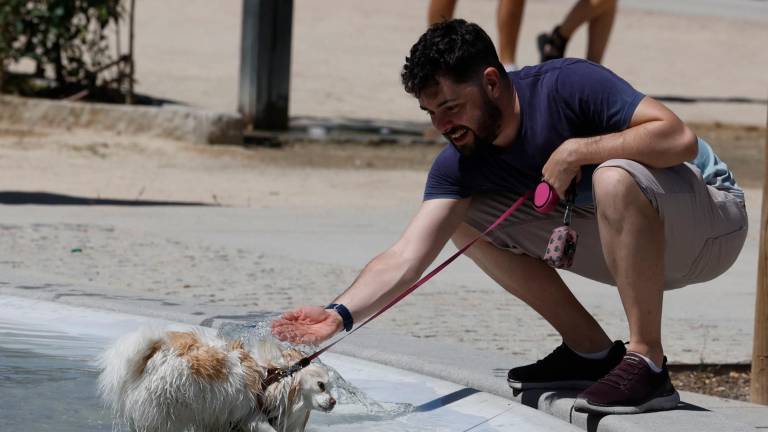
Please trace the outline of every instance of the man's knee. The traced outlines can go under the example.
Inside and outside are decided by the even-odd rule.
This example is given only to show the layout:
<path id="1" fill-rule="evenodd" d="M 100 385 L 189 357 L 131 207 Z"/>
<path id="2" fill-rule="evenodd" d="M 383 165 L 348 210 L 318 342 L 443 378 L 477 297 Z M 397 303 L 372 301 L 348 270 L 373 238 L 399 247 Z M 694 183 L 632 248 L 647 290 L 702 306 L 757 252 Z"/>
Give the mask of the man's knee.
<path id="1" fill-rule="evenodd" d="M 633 204 L 639 199 L 647 201 L 633 176 L 623 168 L 611 166 L 601 167 L 595 171 L 592 179 L 594 198 L 598 206 L 618 206 L 623 207 Z"/>
<path id="2" fill-rule="evenodd" d="M 623 168 L 611 166 L 601 167 L 595 171 L 592 180 L 595 199 L 601 198 L 608 200 L 616 198 L 621 198 L 629 188 L 637 186 L 632 176 Z"/>
<path id="3" fill-rule="evenodd" d="M 640 211 L 644 213 L 655 211 L 650 201 L 645 195 L 634 177 L 626 170 L 620 167 L 606 166 L 596 170 L 593 176 L 593 192 L 599 218 L 603 220 L 610 219 L 621 220 L 627 212 Z"/>

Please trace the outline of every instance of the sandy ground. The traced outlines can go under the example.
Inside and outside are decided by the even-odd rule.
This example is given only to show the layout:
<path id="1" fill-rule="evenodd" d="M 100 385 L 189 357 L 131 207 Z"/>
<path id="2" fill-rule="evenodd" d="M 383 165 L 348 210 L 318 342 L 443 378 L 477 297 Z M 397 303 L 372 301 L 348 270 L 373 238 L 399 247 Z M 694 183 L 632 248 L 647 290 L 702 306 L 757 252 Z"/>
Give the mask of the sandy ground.
<path id="1" fill-rule="evenodd" d="M 768 50 L 763 49 L 768 36 L 768 4 L 745 0 L 660 1 L 622 0 L 604 63 L 646 94 L 694 97 L 741 97 L 765 100 L 768 87 Z M 398 76 L 408 50 L 425 28 L 427 0 L 358 1 L 354 0 L 295 0 L 294 9 L 290 110 L 292 116 L 346 117 L 376 119 L 427 120 L 412 99 L 403 92 Z M 241 14 L 241 0 L 217 1 L 214 14 L 210 2 L 203 0 L 136 1 L 136 62 L 138 91 L 211 109 L 236 111 L 238 86 Z M 536 34 L 552 28 L 565 14 L 572 2 L 567 0 L 540 0 L 527 2 L 518 45 L 518 65 L 537 64 Z M 673 103 L 672 108 L 687 121 L 765 125 L 765 104 Z M 495 0 L 458 1 L 457 15 L 481 24 L 496 41 Z M 582 28 L 574 35 L 567 55 L 584 56 L 586 31 Z"/>
<path id="2" fill-rule="evenodd" d="M 222 146 L 204 146 L 154 138 L 122 136 L 85 130 L 71 130 L 19 129 L 9 125 L 0 125 L 0 183 L 6 191 L 42 191 L 86 197 L 140 200 L 185 201 L 241 207 L 292 207 L 325 208 L 364 206 L 389 207 L 418 204 L 426 172 L 441 145 L 391 145 L 375 146 L 314 142 L 289 144 L 282 148 Z M 726 160 L 743 187 L 757 188 L 762 186 L 765 128 L 725 126 L 716 124 L 692 124 L 694 131 L 709 141 L 720 156 Z"/>
<path id="3" fill-rule="evenodd" d="M 237 147 L 209 147 L 159 139 L 122 137 L 85 131 L 20 131 L 6 129 L 1 132 L 0 181 L 5 190 L 43 191 L 87 197 L 173 201 L 186 201 L 244 207 L 270 207 L 275 205 L 291 207 L 328 208 L 351 205 L 388 207 L 408 200 L 419 200 L 419 194 L 413 186 L 422 183 L 425 173 L 406 169 L 393 176 L 391 171 L 365 169 L 368 164 L 348 151 L 339 150 L 345 155 L 329 162 L 325 159 L 335 148 L 318 144 L 293 148 L 287 152 L 274 149 L 248 149 Z M 422 164 L 430 160 L 436 148 L 420 148 Z M 373 186 L 390 192 L 371 200 L 369 192 Z"/>

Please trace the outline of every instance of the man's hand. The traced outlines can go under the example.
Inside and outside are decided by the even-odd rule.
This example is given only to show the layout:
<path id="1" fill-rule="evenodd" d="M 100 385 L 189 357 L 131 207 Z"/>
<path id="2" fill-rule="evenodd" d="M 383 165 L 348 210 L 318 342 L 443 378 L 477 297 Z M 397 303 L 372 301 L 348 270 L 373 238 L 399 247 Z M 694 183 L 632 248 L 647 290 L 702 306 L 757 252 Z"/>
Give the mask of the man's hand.
<path id="1" fill-rule="evenodd" d="M 470 204 L 470 198 L 460 200 L 452 199 L 433 199 L 424 201 L 402 236 L 393 246 L 373 259 L 345 292 L 336 298 L 334 302 L 346 305 L 353 314 L 355 319 L 361 321 L 372 315 L 405 290 L 418 278 L 435 258 L 462 222 Z M 332 337 L 343 328 L 343 321 L 338 312 L 317 307 L 305 306 L 285 313 L 272 323 L 272 332 L 278 339 L 295 343 L 318 344 Z"/>
<path id="2" fill-rule="evenodd" d="M 566 140 L 563 144 L 558 147 L 551 155 L 542 170 L 543 180 L 555 189 L 559 197 L 564 198 L 568 188 L 573 180 L 579 181 L 581 176 L 580 166 L 575 160 L 574 155 L 571 150 L 574 140 Z"/>
<path id="3" fill-rule="evenodd" d="M 316 306 L 305 306 L 285 313 L 278 319 L 272 322 L 272 332 L 279 340 L 305 344 L 318 344 L 332 337 L 343 328 L 343 323 L 341 317 L 336 311 Z"/>

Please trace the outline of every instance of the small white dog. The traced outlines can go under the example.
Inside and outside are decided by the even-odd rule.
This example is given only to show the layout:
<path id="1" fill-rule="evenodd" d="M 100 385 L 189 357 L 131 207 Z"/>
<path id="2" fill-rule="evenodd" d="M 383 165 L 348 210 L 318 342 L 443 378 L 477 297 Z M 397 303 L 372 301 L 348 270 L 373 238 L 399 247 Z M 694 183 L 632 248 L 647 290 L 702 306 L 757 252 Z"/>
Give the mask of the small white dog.
<path id="1" fill-rule="evenodd" d="M 217 336 L 209 329 L 202 328 L 191 331 L 173 331 L 145 328 L 121 338 L 100 357 L 99 365 L 102 370 L 99 381 L 101 395 L 113 408 L 118 419 L 128 424 L 131 430 L 140 432 L 223 431 L 258 431 L 301 432 L 305 429 L 311 410 L 331 411 L 337 402 L 331 395 L 328 371 L 323 366 L 313 363 L 295 374 L 265 386 L 268 368 L 286 368 L 302 358 L 302 354 L 295 349 L 281 350 L 276 343 L 262 341 L 249 349 L 240 341 L 228 342 Z"/>

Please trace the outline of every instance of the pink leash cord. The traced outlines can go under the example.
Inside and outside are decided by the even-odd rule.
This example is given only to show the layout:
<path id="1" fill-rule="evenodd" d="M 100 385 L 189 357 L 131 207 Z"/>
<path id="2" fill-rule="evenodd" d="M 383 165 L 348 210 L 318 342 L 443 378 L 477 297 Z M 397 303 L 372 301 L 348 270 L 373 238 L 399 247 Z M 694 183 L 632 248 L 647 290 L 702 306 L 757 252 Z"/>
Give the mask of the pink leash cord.
<path id="1" fill-rule="evenodd" d="M 482 233 L 465 245 L 450 257 L 424 276 L 369 318 L 340 338 L 294 364 L 287 370 L 291 373 L 303 368 L 326 351 L 386 311 L 437 274 L 451 263 L 468 249 L 481 238 L 493 230 L 522 205 L 531 196 L 531 190 L 525 193 L 492 224 Z"/>

